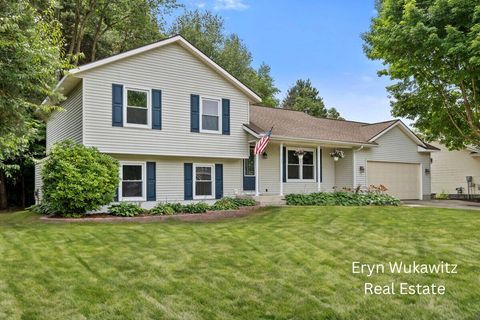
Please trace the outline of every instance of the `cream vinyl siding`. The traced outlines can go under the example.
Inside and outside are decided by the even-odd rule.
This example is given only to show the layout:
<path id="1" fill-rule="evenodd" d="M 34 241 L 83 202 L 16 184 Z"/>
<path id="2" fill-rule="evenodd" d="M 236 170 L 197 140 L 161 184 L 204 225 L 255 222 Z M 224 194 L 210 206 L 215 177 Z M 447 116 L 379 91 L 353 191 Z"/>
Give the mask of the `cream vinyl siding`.
<path id="1" fill-rule="evenodd" d="M 341 190 L 343 188 L 353 188 L 353 149 L 336 149 L 344 151 L 344 158 L 340 159 L 336 162 L 334 162 L 335 166 L 335 185 L 337 188 L 337 190 Z"/>
<path id="2" fill-rule="evenodd" d="M 175 43 L 156 49 L 78 74 L 84 81 L 84 114 L 84 145 L 94 146 L 104 153 L 161 155 L 178 156 L 195 156 L 233 158 L 248 158 L 247 134 L 242 128 L 243 123 L 248 123 L 248 97 L 212 69 L 200 61 L 185 49 Z M 114 83 L 133 88 L 137 87 L 141 88 L 157 89 L 162 91 L 162 131 L 143 128 L 112 127 L 112 87 Z M 230 135 L 190 132 L 190 94 L 196 94 L 202 97 L 225 98 L 230 100 Z"/>
<path id="3" fill-rule="evenodd" d="M 355 151 L 355 158 L 356 184 L 365 187 L 371 184 L 367 179 L 367 161 L 380 161 L 385 162 L 408 163 L 420 164 L 422 172 L 422 193 L 425 199 L 430 196 L 430 174 L 425 173 L 425 169 L 430 169 L 430 153 L 419 153 L 417 144 L 413 141 L 399 128 L 395 127 L 380 137 L 375 141 L 379 145 L 376 147 L 365 148 L 359 151 Z M 362 174 L 359 169 L 360 166 L 364 166 L 365 170 Z"/>
<path id="4" fill-rule="evenodd" d="M 259 185 L 259 190 L 260 194 L 280 194 L 280 170 L 281 166 L 280 161 L 280 144 L 276 142 L 270 142 L 265 150 L 267 156 L 266 160 L 260 155 L 260 163 L 259 172 L 260 176 Z M 323 154 L 322 160 L 323 164 L 323 174 L 322 191 L 329 192 L 333 191 L 333 187 L 335 183 L 335 167 L 333 159 L 328 154 L 333 150 L 329 148 L 323 148 Z M 295 193 L 310 193 L 319 191 L 317 181 L 294 181 L 283 183 L 283 188 L 284 194 Z M 285 147 L 297 148 L 299 145 L 291 145 L 284 144 Z M 316 146 L 301 146 L 304 148 L 311 148 L 316 149 Z M 315 160 L 315 167 L 316 165 L 316 158 Z"/>
<path id="5" fill-rule="evenodd" d="M 38 190 L 38 200 L 36 196 L 35 199 L 35 201 L 37 204 L 39 199 L 41 201 L 43 197 L 42 190 L 43 184 L 41 175 L 41 171 L 43 167 L 43 163 L 42 162 L 38 162 L 35 164 L 34 171 L 34 192 L 37 192 Z"/>
<path id="6" fill-rule="evenodd" d="M 378 186 L 379 185 L 383 185 L 387 188 L 389 194 L 400 199 L 420 199 L 420 164 L 401 163 L 385 162 L 367 161 L 367 167 L 368 183 Z"/>
<path id="7" fill-rule="evenodd" d="M 242 159 L 204 158 L 178 157 L 143 156 L 123 155 L 118 155 L 110 154 L 115 158 L 120 161 L 151 162 L 156 162 L 156 192 L 157 202 L 179 202 L 184 201 L 184 163 L 205 164 L 223 164 L 223 174 L 224 196 L 234 196 L 242 192 Z"/>
<path id="8" fill-rule="evenodd" d="M 52 114 L 46 125 L 46 141 L 47 153 L 53 144 L 62 140 L 71 139 L 76 142 L 82 143 L 82 85 L 79 85 L 70 93 L 66 100 L 63 101 L 60 105 L 63 109 Z"/>
<path id="9" fill-rule="evenodd" d="M 432 182 L 432 193 L 440 193 L 444 192 L 448 194 L 457 194 L 456 188 L 463 187 L 466 194 L 467 188 L 466 176 L 473 176 L 473 182 L 476 186 L 473 193 L 475 194 L 479 194 L 480 178 L 480 157 L 473 157 L 468 150 L 450 151 L 446 147 L 439 143 L 435 142 L 431 144 L 442 150 L 438 152 L 434 152 L 431 154 L 432 160 L 431 170 Z"/>

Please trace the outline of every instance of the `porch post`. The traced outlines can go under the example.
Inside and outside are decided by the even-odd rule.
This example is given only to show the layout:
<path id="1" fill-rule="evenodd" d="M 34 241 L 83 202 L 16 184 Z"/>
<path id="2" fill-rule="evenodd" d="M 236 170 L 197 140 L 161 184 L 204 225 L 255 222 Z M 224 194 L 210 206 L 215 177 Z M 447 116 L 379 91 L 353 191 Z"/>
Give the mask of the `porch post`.
<path id="1" fill-rule="evenodd" d="M 279 177 L 280 175 L 280 196 L 283 196 L 283 161 L 283 143 L 281 143 L 280 146 L 280 165 L 279 167 L 280 173 Z"/>
<path id="2" fill-rule="evenodd" d="M 317 157 L 317 177 L 317 191 L 320 192 L 321 192 L 321 179 L 320 175 L 321 165 L 321 161 L 320 156 L 321 158 L 321 153 L 320 146 L 317 146 L 317 153 L 316 151 Z"/>
<path id="3" fill-rule="evenodd" d="M 255 196 L 259 196 L 259 161 L 259 154 L 256 154 L 255 157 Z"/>

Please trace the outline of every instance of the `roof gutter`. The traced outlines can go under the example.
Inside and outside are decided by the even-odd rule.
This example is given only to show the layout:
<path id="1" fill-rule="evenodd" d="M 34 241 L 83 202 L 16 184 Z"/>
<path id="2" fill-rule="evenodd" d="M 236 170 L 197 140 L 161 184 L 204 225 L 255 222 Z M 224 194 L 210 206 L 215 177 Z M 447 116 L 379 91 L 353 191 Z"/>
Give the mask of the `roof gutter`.
<path id="1" fill-rule="evenodd" d="M 342 141 L 330 140 L 323 140 L 308 138 L 297 138 L 293 137 L 281 136 L 272 135 L 271 140 L 282 141 L 302 142 L 313 143 L 311 142 L 318 144 L 318 143 L 327 144 L 335 146 L 359 146 L 363 148 L 365 146 L 370 147 L 374 147 L 378 146 L 377 144 L 373 143 L 351 142 Z"/>

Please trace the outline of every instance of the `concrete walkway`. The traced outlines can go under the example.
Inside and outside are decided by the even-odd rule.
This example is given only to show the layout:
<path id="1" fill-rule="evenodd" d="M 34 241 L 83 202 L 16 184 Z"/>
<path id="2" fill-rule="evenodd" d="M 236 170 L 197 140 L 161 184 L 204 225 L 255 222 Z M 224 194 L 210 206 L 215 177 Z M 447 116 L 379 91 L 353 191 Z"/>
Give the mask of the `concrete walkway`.
<path id="1" fill-rule="evenodd" d="M 480 202 L 473 202 L 457 200 L 407 200 L 402 202 L 405 206 L 416 207 L 433 207 L 442 208 L 459 209 L 480 210 Z"/>

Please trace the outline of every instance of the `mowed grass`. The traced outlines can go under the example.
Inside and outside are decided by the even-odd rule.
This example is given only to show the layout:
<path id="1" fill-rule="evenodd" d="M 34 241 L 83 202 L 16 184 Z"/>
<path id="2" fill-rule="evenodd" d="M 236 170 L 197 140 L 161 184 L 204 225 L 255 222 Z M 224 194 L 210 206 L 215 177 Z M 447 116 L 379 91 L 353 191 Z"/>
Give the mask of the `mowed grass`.
<path id="1" fill-rule="evenodd" d="M 89 223 L 46 223 L 38 220 L 38 216 L 25 212 L 0 214 L 0 319 L 478 319 L 480 315 L 480 212 L 428 208 L 289 207 L 264 209 L 248 217 L 209 222 Z M 436 263 L 442 261 L 458 264 L 458 275 L 428 275 L 384 274 L 371 276 L 352 274 L 352 260 L 367 263 L 413 262 Z M 363 285 L 366 281 L 381 284 L 405 282 L 427 284 L 445 284 L 447 293 L 442 296 L 381 296 L 363 295 Z"/>

